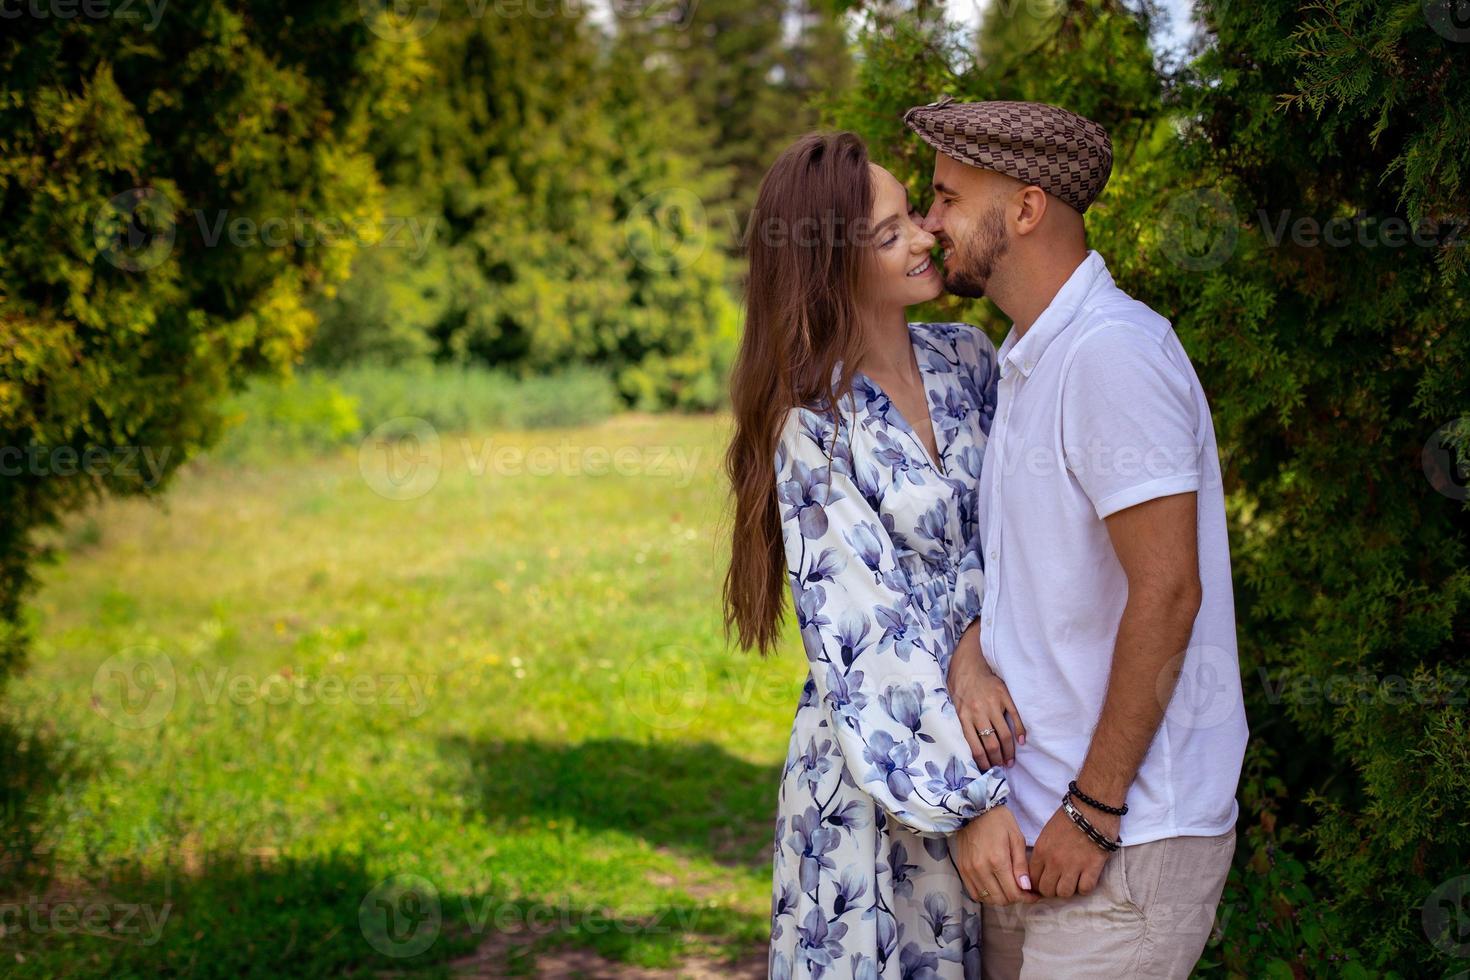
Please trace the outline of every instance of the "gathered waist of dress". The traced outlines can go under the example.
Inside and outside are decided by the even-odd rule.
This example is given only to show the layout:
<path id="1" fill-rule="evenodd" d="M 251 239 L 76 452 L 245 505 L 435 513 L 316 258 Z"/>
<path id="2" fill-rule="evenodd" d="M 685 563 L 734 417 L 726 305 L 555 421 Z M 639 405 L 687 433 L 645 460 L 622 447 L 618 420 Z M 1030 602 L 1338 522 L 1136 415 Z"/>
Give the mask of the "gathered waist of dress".
<path id="1" fill-rule="evenodd" d="M 896 563 L 909 585 L 911 591 L 951 591 L 956 583 L 959 570 L 959 563 L 947 557 L 931 557 L 915 551 L 900 551 L 896 555 Z"/>

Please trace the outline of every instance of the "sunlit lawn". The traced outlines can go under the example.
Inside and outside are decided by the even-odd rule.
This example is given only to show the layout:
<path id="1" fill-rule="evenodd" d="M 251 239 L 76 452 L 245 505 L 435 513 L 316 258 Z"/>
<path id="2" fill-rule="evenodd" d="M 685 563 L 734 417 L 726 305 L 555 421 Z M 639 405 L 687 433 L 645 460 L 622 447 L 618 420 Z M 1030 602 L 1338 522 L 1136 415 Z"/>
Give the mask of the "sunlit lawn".
<path id="1" fill-rule="evenodd" d="M 439 480 L 413 500 L 385 483 L 377 448 L 247 470 L 204 464 L 184 472 L 160 503 L 111 502 L 67 526 L 61 563 L 44 570 L 32 667 L 8 693 L 8 755 L 61 785 L 54 793 L 28 795 L 9 832 L 30 820 L 53 874 L 49 882 L 11 886 L 0 970 L 28 975 L 281 975 L 447 973 L 477 950 L 513 971 L 531 971 L 537 954 L 555 946 L 589 946 L 612 960 L 667 967 L 692 954 L 729 957 L 760 948 L 769 912 L 769 848 L 778 775 L 805 666 L 791 631 L 784 655 L 769 662 L 725 648 L 718 621 L 725 498 L 719 466 L 728 419 L 624 415 L 590 428 L 443 436 Z"/>

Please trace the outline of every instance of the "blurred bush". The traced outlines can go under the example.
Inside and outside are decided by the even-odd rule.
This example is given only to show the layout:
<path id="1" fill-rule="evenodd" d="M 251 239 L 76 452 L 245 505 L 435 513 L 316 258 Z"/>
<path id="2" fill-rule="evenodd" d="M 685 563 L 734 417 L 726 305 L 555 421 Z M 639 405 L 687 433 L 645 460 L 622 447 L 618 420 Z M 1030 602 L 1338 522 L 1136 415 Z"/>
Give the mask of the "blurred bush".
<path id="1" fill-rule="evenodd" d="M 285 380 L 257 379 L 223 406 L 230 425 L 221 441 L 205 455 L 210 459 L 259 465 L 284 457 L 323 452 L 356 443 L 367 433 L 396 419 L 421 418 L 443 433 L 490 429 L 527 429 L 583 425 L 603 419 L 620 408 L 616 387 L 606 374 L 584 366 L 553 374 L 518 379 L 502 371 L 485 368 L 419 364 L 390 367 L 367 365 L 335 371 L 305 370 Z"/>

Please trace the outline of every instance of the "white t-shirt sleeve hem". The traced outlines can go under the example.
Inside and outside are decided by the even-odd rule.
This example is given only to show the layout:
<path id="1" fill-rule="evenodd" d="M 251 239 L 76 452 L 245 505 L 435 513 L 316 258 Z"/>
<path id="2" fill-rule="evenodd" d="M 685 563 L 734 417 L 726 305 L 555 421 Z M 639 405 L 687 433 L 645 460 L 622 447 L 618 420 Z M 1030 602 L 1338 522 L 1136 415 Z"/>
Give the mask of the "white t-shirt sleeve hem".
<path id="1" fill-rule="evenodd" d="M 1104 519 L 1119 511 L 1156 498 L 1200 490 L 1200 479 L 1197 473 L 1177 474 L 1149 481 L 1114 493 L 1093 503 L 1099 519 Z"/>

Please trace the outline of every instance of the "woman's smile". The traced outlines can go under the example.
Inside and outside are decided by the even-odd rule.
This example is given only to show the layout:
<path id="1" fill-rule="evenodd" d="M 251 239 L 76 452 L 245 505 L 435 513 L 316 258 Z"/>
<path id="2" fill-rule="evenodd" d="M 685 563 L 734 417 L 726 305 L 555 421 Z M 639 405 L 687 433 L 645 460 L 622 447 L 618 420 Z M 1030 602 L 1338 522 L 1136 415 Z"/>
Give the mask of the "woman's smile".
<path id="1" fill-rule="evenodd" d="M 926 256 L 920 264 L 906 273 L 907 277 L 919 277 L 930 273 L 934 271 L 932 257 Z"/>

